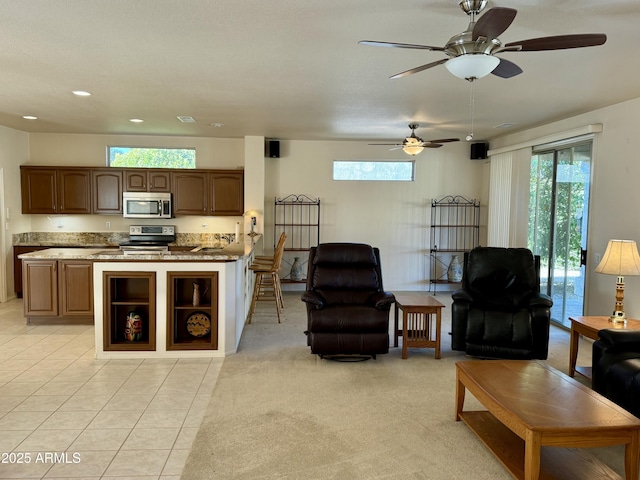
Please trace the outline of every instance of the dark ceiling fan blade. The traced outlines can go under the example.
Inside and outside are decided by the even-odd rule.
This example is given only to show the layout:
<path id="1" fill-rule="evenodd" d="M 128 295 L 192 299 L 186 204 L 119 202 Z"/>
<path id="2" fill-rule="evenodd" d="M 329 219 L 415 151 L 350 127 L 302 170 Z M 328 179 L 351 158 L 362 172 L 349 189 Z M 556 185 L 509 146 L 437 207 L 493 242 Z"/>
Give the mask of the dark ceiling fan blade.
<path id="1" fill-rule="evenodd" d="M 459 141 L 459 138 L 447 138 L 445 139 L 430 140 L 424 142 L 426 143 L 430 143 L 434 144 L 439 143 L 444 143 L 455 142 Z"/>
<path id="2" fill-rule="evenodd" d="M 398 144 L 396 143 L 392 144 L 380 143 L 377 143 L 373 144 L 369 144 L 367 145 L 378 146 L 392 146 L 401 147 L 402 145 L 403 144 Z"/>
<path id="3" fill-rule="evenodd" d="M 568 35 L 552 36 L 530 39 L 517 42 L 511 42 L 504 45 L 504 49 L 513 49 L 515 46 L 518 50 L 525 51 L 539 51 L 578 48 L 596 46 L 604 44 L 608 38 L 605 34 L 576 34 L 572 35 Z"/>
<path id="4" fill-rule="evenodd" d="M 480 17 L 473 28 L 472 36 L 472 40 L 476 40 L 480 37 L 485 37 L 490 40 L 497 38 L 501 34 L 511 25 L 517 13 L 517 10 L 509 8 L 495 7 L 489 10 Z"/>
<path id="5" fill-rule="evenodd" d="M 436 51 L 442 51 L 445 49 L 443 47 L 439 47 L 424 45 L 407 44 L 401 43 L 385 42 L 375 41 L 363 40 L 358 42 L 359 44 L 364 45 L 384 47 L 399 48 L 418 49 Z"/>
<path id="6" fill-rule="evenodd" d="M 491 73 L 501 78 L 510 78 L 520 74 L 523 72 L 521 68 L 513 62 L 500 58 L 500 62 L 498 65 Z"/>
<path id="7" fill-rule="evenodd" d="M 404 77 L 436 66 L 444 63 L 448 61 L 448 57 L 444 59 L 420 66 L 392 76 L 389 78 L 394 79 Z"/>
<path id="8" fill-rule="evenodd" d="M 422 142 L 424 143 L 420 146 L 427 148 L 439 148 L 443 146 L 442 144 L 433 143 L 429 142 Z"/>

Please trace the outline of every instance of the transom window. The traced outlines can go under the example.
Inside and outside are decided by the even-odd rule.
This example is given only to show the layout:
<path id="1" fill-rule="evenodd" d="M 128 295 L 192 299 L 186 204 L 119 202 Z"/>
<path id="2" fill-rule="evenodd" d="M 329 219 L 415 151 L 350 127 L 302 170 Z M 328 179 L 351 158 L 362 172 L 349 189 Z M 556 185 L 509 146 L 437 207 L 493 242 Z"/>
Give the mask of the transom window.
<path id="1" fill-rule="evenodd" d="M 196 153 L 195 148 L 164 148 L 142 147 L 107 146 L 107 162 L 108 166 L 115 167 L 151 168 L 175 168 L 196 169 Z"/>
<path id="2" fill-rule="evenodd" d="M 346 160 L 335 160 L 333 163 L 333 180 L 381 181 L 414 181 L 415 173 L 414 175 L 415 161 L 374 161 Z"/>

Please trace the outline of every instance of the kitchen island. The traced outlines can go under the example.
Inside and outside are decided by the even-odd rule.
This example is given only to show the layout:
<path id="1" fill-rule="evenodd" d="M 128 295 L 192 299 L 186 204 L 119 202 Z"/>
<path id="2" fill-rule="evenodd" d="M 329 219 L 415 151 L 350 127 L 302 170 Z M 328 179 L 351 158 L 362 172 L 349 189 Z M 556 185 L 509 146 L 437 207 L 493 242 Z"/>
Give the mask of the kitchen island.
<path id="1" fill-rule="evenodd" d="M 78 248 L 50 249 L 19 255 L 23 262 L 25 316 L 29 322 L 78 318 L 84 320 L 93 318 L 95 325 L 96 358 L 221 357 L 236 352 L 250 304 L 253 279 L 249 266 L 256 250 L 262 249 L 262 236 L 247 237 L 246 241 L 221 248 L 203 248 L 198 251 L 175 251 L 158 254 L 125 254 L 117 248 Z"/>

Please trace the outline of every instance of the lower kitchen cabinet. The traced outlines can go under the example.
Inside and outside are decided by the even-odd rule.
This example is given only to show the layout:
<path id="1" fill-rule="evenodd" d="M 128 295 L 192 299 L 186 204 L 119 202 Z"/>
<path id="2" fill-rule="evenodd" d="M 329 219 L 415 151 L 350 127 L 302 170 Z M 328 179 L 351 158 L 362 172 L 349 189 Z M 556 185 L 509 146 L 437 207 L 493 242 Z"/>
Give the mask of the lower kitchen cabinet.
<path id="1" fill-rule="evenodd" d="M 216 350 L 218 346 L 218 272 L 167 272 L 167 279 L 168 292 L 167 299 L 167 350 Z"/>
<path id="2" fill-rule="evenodd" d="M 155 302 L 156 288 L 156 272 L 112 271 L 104 271 L 103 278 L 104 317 L 103 322 L 103 345 L 104 351 L 156 351 L 156 306 Z"/>
<path id="3" fill-rule="evenodd" d="M 18 299 L 23 297 L 23 278 L 22 274 L 23 270 L 22 260 L 18 258 L 19 255 L 36 251 L 44 250 L 53 247 L 47 246 L 13 246 L 14 277 L 14 290 Z"/>
<path id="4" fill-rule="evenodd" d="M 83 321 L 83 323 L 93 323 L 93 285 L 92 262 L 79 260 L 23 260 L 22 267 L 24 306 L 24 315 L 30 323 L 33 319 L 38 319 L 57 324 L 62 319 L 73 319 Z"/>
<path id="5" fill-rule="evenodd" d="M 57 260 L 25 260 L 23 263 L 23 275 L 24 315 L 29 320 L 34 317 L 56 317 L 58 314 L 58 283 L 57 272 L 58 264 Z"/>
<path id="6" fill-rule="evenodd" d="M 93 275 L 92 262 L 77 260 L 58 260 L 59 282 L 59 312 L 61 317 L 72 317 L 76 316 L 85 317 L 92 317 L 94 309 L 93 306 Z"/>

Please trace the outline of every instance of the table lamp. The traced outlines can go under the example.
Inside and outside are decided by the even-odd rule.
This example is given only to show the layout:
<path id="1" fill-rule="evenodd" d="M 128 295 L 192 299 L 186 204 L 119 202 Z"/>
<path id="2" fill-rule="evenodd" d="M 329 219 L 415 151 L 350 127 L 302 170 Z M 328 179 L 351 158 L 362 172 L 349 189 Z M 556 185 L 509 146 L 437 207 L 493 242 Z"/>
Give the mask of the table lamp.
<path id="1" fill-rule="evenodd" d="M 640 275 L 640 256 L 638 253 L 636 242 L 631 240 L 619 240 L 611 239 L 608 244 L 605 252 L 595 272 L 617 276 L 616 285 L 616 297 L 614 311 L 610 318 L 612 323 L 626 324 L 626 316 L 624 312 L 624 276 L 635 275 Z"/>

